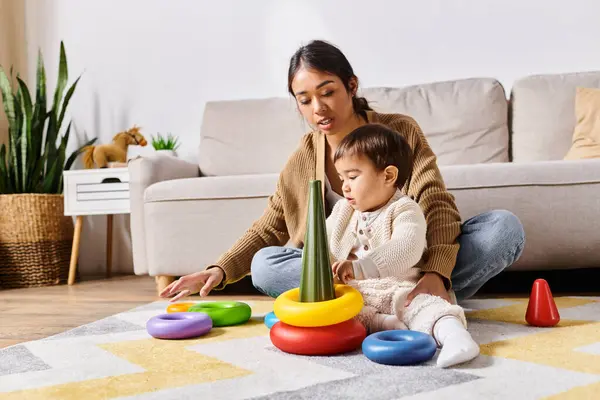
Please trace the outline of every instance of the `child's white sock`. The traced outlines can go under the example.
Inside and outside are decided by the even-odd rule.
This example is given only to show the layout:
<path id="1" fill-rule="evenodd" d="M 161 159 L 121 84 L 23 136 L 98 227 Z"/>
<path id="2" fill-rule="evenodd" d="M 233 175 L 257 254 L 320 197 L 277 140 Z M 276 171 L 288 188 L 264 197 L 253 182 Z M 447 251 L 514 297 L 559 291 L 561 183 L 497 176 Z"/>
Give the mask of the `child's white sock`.
<path id="1" fill-rule="evenodd" d="M 405 324 L 401 321 L 395 315 L 383 314 L 374 314 L 373 320 L 370 331 L 373 333 L 375 332 L 387 330 L 406 330 L 407 328 Z"/>
<path id="2" fill-rule="evenodd" d="M 444 316 L 436 322 L 433 330 L 434 338 L 441 344 L 441 350 L 437 360 L 437 366 L 443 368 L 466 362 L 478 356 L 480 352 L 479 345 L 473 339 L 459 319 L 453 316 Z"/>

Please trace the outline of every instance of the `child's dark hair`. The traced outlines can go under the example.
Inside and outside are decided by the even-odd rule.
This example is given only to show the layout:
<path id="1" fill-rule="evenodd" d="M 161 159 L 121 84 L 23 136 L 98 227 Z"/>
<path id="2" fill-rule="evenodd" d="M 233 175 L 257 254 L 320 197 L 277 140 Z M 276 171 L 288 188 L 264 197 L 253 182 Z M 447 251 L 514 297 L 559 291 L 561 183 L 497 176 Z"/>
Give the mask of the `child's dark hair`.
<path id="1" fill-rule="evenodd" d="M 391 165 L 395 166 L 398 170 L 398 176 L 395 183 L 398 188 L 402 188 L 412 173 L 413 157 L 413 153 L 411 147 L 403 136 L 381 124 L 366 124 L 354 130 L 343 139 L 335 152 L 333 161 L 334 163 L 341 158 L 357 155 L 363 155 L 373 162 L 377 170 L 381 171 Z"/>

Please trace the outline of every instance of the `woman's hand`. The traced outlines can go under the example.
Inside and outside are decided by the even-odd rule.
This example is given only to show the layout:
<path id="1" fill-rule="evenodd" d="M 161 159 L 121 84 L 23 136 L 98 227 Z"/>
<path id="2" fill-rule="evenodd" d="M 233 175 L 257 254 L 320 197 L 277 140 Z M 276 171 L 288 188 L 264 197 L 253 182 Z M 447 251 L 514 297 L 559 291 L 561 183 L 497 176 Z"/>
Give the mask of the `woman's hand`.
<path id="1" fill-rule="evenodd" d="M 419 281 L 416 286 L 408 295 L 405 303 L 405 307 L 408 307 L 413 299 L 420 294 L 429 294 L 433 295 L 438 296 L 447 301 L 450 302 L 450 299 L 441 276 L 436 273 L 432 272 L 427 272 Z"/>
<path id="2" fill-rule="evenodd" d="M 169 297 L 175 294 L 177 295 L 169 301 L 172 302 L 189 295 L 199 292 L 201 297 L 206 297 L 214 287 L 220 284 L 224 277 L 224 271 L 219 267 L 215 267 L 184 276 L 173 282 L 164 289 L 159 295 L 161 297 Z"/>
<path id="3" fill-rule="evenodd" d="M 346 283 L 351 280 L 355 278 L 354 274 L 352 261 L 349 260 L 337 261 L 333 263 L 332 268 L 333 275 L 338 277 L 341 282 Z"/>

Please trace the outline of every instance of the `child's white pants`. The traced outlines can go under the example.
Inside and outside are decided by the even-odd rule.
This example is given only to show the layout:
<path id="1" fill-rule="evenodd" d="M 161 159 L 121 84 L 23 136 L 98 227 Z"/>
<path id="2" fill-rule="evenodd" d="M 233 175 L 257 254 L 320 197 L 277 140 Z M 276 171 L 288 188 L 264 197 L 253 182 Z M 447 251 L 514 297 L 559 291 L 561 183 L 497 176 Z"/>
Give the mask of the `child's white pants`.
<path id="1" fill-rule="evenodd" d="M 378 313 L 395 315 L 411 330 L 423 332 L 432 335 L 433 327 L 437 320 L 444 316 L 450 315 L 458 318 L 466 328 L 467 324 L 463 309 L 457 305 L 452 290 L 449 294 L 453 304 L 437 296 L 426 294 L 420 294 L 416 296 L 408 307 L 403 306 L 407 297 L 417 284 L 410 281 L 402 281 L 392 277 L 361 280 L 355 280 L 348 283 L 362 294 L 364 302 L 363 308 L 357 317 L 370 333 L 374 315 Z"/>

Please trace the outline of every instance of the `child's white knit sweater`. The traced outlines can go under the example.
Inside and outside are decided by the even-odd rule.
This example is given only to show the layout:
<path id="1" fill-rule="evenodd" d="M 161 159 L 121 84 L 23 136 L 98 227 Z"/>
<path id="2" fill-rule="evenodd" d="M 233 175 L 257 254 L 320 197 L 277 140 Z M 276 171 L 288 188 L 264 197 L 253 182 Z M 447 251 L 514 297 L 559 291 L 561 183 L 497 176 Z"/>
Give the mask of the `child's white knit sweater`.
<path id="1" fill-rule="evenodd" d="M 357 259 L 353 262 L 355 279 L 384 278 L 389 276 L 413 280 L 418 276 L 418 270 L 414 267 L 420 260 L 426 247 L 426 221 L 423 213 L 418 203 L 396 190 L 392 198 L 381 209 L 371 212 L 362 212 L 354 210 L 345 198 L 337 201 L 330 215 L 326 220 L 329 246 L 331 254 L 335 260 Z"/>

